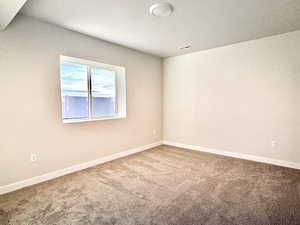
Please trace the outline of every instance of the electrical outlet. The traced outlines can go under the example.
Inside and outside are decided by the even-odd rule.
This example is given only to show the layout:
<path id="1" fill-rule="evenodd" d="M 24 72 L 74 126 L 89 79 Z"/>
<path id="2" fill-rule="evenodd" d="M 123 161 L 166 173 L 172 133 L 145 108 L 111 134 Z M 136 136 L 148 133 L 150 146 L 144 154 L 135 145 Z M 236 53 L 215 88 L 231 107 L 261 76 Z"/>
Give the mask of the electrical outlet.
<path id="1" fill-rule="evenodd" d="M 32 161 L 30 162 L 36 162 L 37 160 L 37 154 L 31 154 L 30 160 Z"/>
<path id="2" fill-rule="evenodd" d="M 156 135 L 157 131 L 156 133 L 156 129 L 153 129 L 153 135 Z"/>
<path id="3" fill-rule="evenodd" d="M 277 143 L 275 140 L 272 140 L 271 143 L 271 148 L 275 148 Z"/>

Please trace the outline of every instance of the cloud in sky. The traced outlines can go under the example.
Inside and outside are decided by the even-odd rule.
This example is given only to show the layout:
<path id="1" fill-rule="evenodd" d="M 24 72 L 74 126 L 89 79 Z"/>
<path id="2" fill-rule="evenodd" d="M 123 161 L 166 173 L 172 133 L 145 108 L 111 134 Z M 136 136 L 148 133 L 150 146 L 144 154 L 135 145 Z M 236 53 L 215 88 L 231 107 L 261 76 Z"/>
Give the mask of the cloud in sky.
<path id="1" fill-rule="evenodd" d="M 87 74 L 87 66 L 73 63 L 65 62 L 61 62 L 61 86 L 63 95 L 76 96 L 83 96 L 88 97 Z M 115 72 L 113 71 L 96 68 L 91 69 L 92 93 L 93 97 L 115 97 Z"/>

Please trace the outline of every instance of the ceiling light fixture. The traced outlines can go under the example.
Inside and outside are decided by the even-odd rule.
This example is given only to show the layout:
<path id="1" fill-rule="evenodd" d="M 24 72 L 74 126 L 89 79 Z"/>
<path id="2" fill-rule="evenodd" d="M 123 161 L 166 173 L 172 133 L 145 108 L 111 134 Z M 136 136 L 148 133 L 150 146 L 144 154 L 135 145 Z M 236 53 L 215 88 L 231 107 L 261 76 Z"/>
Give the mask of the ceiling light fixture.
<path id="1" fill-rule="evenodd" d="M 165 17 L 169 16 L 173 13 L 174 9 L 174 7 L 169 3 L 165 2 L 163 3 L 159 3 L 152 5 L 149 9 L 150 14 L 154 16 Z"/>
<path id="2" fill-rule="evenodd" d="M 177 49 L 182 50 L 187 49 L 191 47 L 191 45 L 187 45 L 185 46 L 180 47 Z"/>

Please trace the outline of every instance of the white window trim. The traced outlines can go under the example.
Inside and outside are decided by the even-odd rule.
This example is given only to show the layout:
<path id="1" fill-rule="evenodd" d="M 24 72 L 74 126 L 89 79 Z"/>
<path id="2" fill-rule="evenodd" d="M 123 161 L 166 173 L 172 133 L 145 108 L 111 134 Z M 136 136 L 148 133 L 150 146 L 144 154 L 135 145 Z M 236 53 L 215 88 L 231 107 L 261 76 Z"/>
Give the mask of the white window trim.
<path id="1" fill-rule="evenodd" d="M 127 115 L 126 110 L 126 69 L 123 67 L 96 62 L 83 59 L 60 55 L 60 63 L 61 61 L 79 64 L 88 66 L 88 68 L 98 68 L 110 70 L 115 72 L 116 74 L 116 114 L 114 115 L 102 116 L 93 117 L 92 114 L 91 109 L 91 104 L 90 93 L 89 96 L 89 117 L 87 118 L 62 118 L 63 123 L 71 123 L 86 122 L 93 121 L 106 120 L 119 119 L 126 118 Z M 89 82 L 88 80 L 88 84 L 89 86 Z"/>

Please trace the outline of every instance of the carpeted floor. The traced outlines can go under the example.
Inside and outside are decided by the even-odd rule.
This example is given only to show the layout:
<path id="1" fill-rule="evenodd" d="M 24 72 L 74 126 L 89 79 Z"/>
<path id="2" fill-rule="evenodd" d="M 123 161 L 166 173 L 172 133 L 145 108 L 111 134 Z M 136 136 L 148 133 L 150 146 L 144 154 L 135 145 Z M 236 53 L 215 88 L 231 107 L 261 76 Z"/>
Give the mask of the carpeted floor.
<path id="1" fill-rule="evenodd" d="M 193 151 L 167 146 L 161 146 L 153 149 L 91 168 L 8 194 L 0 196 L 0 224 L 5 225 L 9 219 L 9 225 L 230 225 L 300 225 L 300 171 L 286 168 Z"/>

